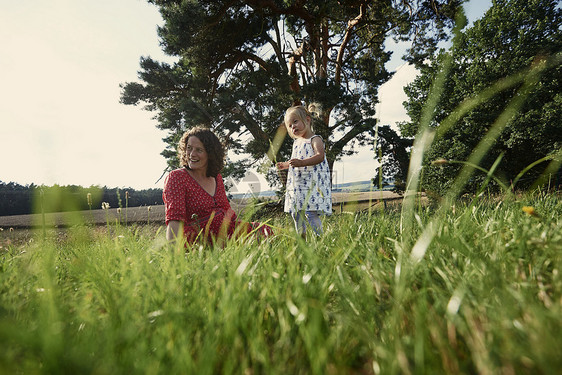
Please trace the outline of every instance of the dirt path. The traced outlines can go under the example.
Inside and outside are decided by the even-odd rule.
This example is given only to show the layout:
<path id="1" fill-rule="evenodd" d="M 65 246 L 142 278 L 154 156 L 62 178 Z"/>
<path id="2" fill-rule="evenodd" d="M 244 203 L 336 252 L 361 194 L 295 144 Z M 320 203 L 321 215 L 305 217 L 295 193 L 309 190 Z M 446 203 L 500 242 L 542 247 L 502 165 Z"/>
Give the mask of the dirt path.
<path id="1" fill-rule="evenodd" d="M 107 210 L 91 210 L 62 213 L 48 213 L 44 215 L 45 225 L 49 227 L 57 226 L 61 227 L 83 223 L 105 224 L 108 220 L 111 225 L 117 221 L 123 224 L 136 222 L 139 223 L 149 223 L 164 222 L 165 212 L 163 205 L 152 206 L 132 207 L 124 209 L 111 208 Z M 381 192 L 373 192 L 333 193 L 334 212 L 339 213 L 344 204 L 361 203 L 364 205 L 379 200 L 396 200 L 403 197 L 389 191 L 383 191 L 381 197 Z M 0 217 L 0 228 L 18 228 L 41 227 L 43 224 L 43 215 L 39 214 L 32 214 L 30 215 L 16 215 Z M 240 212 L 245 207 L 245 201 L 241 200 L 232 200 L 231 203 L 234 210 Z"/>

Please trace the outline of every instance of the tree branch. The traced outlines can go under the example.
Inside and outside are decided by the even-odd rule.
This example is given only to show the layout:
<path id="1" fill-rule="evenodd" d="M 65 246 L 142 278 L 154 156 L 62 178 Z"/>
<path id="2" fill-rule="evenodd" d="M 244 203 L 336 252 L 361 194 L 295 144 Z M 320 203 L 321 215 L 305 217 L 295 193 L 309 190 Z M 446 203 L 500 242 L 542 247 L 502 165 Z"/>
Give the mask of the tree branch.
<path id="1" fill-rule="evenodd" d="M 244 51 L 234 51 L 232 58 L 224 62 L 218 66 L 217 70 L 211 73 L 211 77 L 215 78 L 220 77 L 225 70 L 229 69 L 233 69 L 238 63 L 246 61 L 252 61 L 258 64 L 264 70 L 268 71 L 268 63 L 258 56 L 254 54 Z"/>
<path id="2" fill-rule="evenodd" d="M 344 38 L 340 46 L 336 60 L 335 81 L 338 85 L 341 81 L 341 77 L 342 63 L 344 53 L 348 43 L 351 38 L 352 32 L 355 27 L 362 19 L 364 15 L 365 9 L 365 4 L 360 4 L 360 12 L 358 16 L 348 22 L 348 26 L 346 30 Z"/>
<path id="3" fill-rule="evenodd" d="M 277 40 L 275 41 L 266 33 L 268 39 L 274 50 L 278 60 L 280 66 L 284 72 L 287 72 L 287 68 L 285 59 L 284 58 L 283 53 L 281 49 L 281 33 L 279 29 L 278 24 L 279 23 L 275 22 L 273 24 Z"/>
<path id="4" fill-rule="evenodd" d="M 236 107 L 231 110 L 236 115 L 243 121 L 246 128 L 256 140 L 260 140 L 262 142 L 268 143 L 269 139 L 267 133 L 261 128 L 260 124 L 256 122 L 253 116 L 248 112 L 246 108 L 243 107 L 236 103 Z"/>
<path id="5" fill-rule="evenodd" d="M 323 20 L 321 27 L 321 32 L 322 50 L 321 48 L 322 57 L 321 70 L 319 74 L 319 78 L 326 78 L 327 76 L 328 61 L 329 43 L 329 29 L 326 20 Z"/>
<path id="6" fill-rule="evenodd" d="M 344 147 L 353 139 L 358 135 L 368 130 L 369 130 L 369 123 L 376 120 L 372 119 L 367 119 L 362 121 L 356 125 L 351 128 L 350 131 L 337 141 L 332 144 L 331 149 L 332 154 L 340 155 Z"/>
<path id="7" fill-rule="evenodd" d="M 289 75 L 293 77 L 290 87 L 293 92 L 298 94 L 300 91 L 300 87 L 298 78 L 296 65 L 298 61 L 302 58 L 307 48 L 305 40 L 304 39 L 300 47 L 293 51 L 290 56 L 288 62 Z"/>

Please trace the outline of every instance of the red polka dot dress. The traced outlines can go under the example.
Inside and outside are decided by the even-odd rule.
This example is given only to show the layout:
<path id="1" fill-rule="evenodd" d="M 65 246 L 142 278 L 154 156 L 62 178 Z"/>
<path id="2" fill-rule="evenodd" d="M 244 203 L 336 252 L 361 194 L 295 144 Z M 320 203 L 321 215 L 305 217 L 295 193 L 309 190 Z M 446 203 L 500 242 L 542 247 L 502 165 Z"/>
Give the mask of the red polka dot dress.
<path id="1" fill-rule="evenodd" d="M 172 220 L 184 222 L 184 232 L 185 238 L 190 244 L 199 239 L 204 239 L 208 241 L 213 241 L 217 238 L 231 237 L 235 232 L 237 226 L 245 226 L 241 230 L 246 233 L 252 230 L 253 225 L 237 221 L 237 217 L 230 205 L 227 198 L 222 177 L 219 173 L 216 177 L 216 187 L 214 196 L 210 194 L 200 186 L 198 182 L 188 173 L 186 168 L 173 170 L 166 178 L 163 193 L 163 200 L 165 204 L 165 217 L 166 225 Z M 260 230 L 268 236 L 268 230 Z"/>

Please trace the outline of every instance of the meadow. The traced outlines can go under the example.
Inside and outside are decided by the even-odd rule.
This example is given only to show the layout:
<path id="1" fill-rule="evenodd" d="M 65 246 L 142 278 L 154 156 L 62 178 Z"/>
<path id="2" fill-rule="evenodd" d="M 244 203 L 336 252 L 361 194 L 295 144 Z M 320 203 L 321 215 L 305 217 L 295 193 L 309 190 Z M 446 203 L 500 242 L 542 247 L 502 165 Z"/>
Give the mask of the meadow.
<path id="1" fill-rule="evenodd" d="M 521 196 L 481 196 L 474 200 L 458 200 L 444 212 L 431 205 L 414 205 L 411 225 L 406 225 L 400 208 L 374 209 L 333 215 L 325 219 L 325 235 L 304 240 L 294 234 L 287 216 L 271 217 L 277 235 L 261 242 L 252 237 L 232 239 L 223 248 L 196 245 L 188 251 L 165 242 L 163 228 L 157 225 L 77 225 L 64 231 L 48 229 L 44 238 L 40 230 L 30 240 L 1 247 L 0 263 L 0 373 L 27 374 L 218 374 L 433 374 L 437 373 L 530 374 L 553 374 L 562 369 L 562 222 L 562 206 L 559 193 L 537 192 Z M 414 242 L 431 226 L 433 235 L 422 254 Z M 15 233 L 2 231 L 3 240 Z"/>

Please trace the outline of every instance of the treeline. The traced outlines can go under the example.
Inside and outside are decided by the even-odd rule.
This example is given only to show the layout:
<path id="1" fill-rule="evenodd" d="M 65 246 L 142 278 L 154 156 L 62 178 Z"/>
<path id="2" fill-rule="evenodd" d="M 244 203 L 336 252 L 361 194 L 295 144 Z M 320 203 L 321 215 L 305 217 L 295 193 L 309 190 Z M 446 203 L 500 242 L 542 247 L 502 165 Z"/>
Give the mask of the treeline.
<path id="1" fill-rule="evenodd" d="M 163 204 L 162 199 L 162 189 L 153 189 L 137 190 L 130 188 L 112 188 L 95 186 L 83 187 L 74 185 L 62 186 L 57 185 L 51 186 L 27 185 L 23 186 L 13 182 L 7 183 L 0 181 L 0 216 L 15 215 L 45 212 L 58 212 L 94 209 L 100 209 L 102 202 L 108 202 L 111 208 L 122 207 L 131 207 L 155 205 Z"/>

